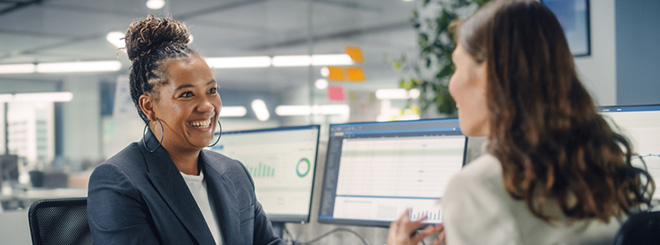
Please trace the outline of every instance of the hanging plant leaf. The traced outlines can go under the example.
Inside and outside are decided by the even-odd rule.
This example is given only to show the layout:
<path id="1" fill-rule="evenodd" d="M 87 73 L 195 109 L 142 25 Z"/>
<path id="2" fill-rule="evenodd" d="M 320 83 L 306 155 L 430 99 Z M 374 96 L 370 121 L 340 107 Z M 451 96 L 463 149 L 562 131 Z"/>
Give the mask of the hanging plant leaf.
<path id="1" fill-rule="evenodd" d="M 449 116 L 457 115 L 455 103 L 448 90 L 448 83 L 454 71 L 454 65 L 451 59 L 451 55 L 455 47 L 450 31 L 449 24 L 457 18 L 460 11 L 464 8 L 470 8 L 474 4 L 481 6 L 491 0 L 424 0 L 419 8 L 413 11 L 411 21 L 417 34 L 418 52 L 417 57 L 406 61 L 404 56 L 393 64 L 395 69 L 411 73 L 412 78 L 399 80 L 400 87 L 409 90 L 415 88 L 420 89 L 420 95 L 416 100 L 422 112 L 426 112 L 430 107 L 434 107 L 437 112 Z M 436 9 L 438 6 L 440 10 L 432 16 L 425 16 L 429 9 Z M 407 108 L 413 107 L 412 100 L 407 100 Z"/>

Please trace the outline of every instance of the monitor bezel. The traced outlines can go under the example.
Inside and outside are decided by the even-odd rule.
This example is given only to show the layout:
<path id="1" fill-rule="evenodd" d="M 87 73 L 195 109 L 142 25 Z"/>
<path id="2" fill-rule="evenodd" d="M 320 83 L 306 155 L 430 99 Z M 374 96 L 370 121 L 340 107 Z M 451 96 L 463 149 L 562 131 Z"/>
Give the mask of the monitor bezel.
<path id="1" fill-rule="evenodd" d="M 339 219 L 333 218 L 329 219 L 321 218 L 321 206 L 324 202 L 324 197 L 323 192 L 326 176 L 328 174 L 327 167 L 327 163 L 329 155 L 328 152 L 331 145 L 330 140 L 333 127 L 342 126 L 354 125 L 377 124 L 385 125 L 388 124 L 395 124 L 414 123 L 418 122 L 420 123 L 436 121 L 439 122 L 458 121 L 458 117 L 454 117 L 450 118 L 442 118 L 424 119 L 404 121 L 395 121 L 379 122 L 375 121 L 367 122 L 342 123 L 340 124 L 330 124 L 328 129 L 329 135 L 324 165 L 324 170 L 320 193 L 317 195 L 321 195 L 319 206 L 319 211 L 317 217 L 317 222 L 324 224 L 345 225 L 358 226 L 381 227 L 389 227 L 390 221 L 363 220 L 345 219 Z M 462 166 L 466 166 L 467 148 L 469 139 L 461 130 L 461 134 L 465 137 L 465 140 Z"/>
<path id="2" fill-rule="evenodd" d="M 648 108 L 657 108 L 657 110 L 660 110 L 660 104 L 646 104 L 644 105 L 619 105 L 599 106 L 597 107 L 597 111 L 598 113 L 609 112 L 623 112 L 642 111 L 657 111 L 655 110 L 651 110 Z M 603 110 L 610 109 L 618 109 L 616 108 L 625 109 L 627 110 L 619 111 L 605 111 Z M 641 108 L 639 110 L 635 109 L 637 108 Z M 634 109 L 635 110 L 630 110 L 630 109 Z"/>
<path id="3" fill-rule="evenodd" d="M 281 127 L 255 129 L 247 130 L 225 131 L 222 132 L 223 135 L 234 135 L 258 133 L 271 132 L 316 129 L 316 143 L 314 158 L 314 166 L 312 170 L 312 185 L 310 190 L 309 205 L 307 210 L 307 215 L 274 215 L 266 213 L 267 216 L 271 222 L 288 223 L 308 223 L 310 220 L 312 208 L 312 204 L 314 195 L 314 190 L 316 178 L 316 169 L 318 165 L 318 152 L 320 137 L 321 125 L 315 124 L 310 125 Z M 217 135 L 220 133 L 217 132 L 213 135 Z M 235 159 L 238 160 L 240 163 L 240 159 Z"/>

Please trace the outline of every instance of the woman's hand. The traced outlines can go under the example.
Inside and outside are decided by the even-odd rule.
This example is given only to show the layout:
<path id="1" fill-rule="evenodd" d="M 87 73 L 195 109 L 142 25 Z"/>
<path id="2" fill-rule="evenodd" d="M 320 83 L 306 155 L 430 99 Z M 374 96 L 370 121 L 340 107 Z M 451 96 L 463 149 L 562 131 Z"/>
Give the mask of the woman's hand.
<path id="1" fill-rule="evenodd" d="M 428 226 L 421 231 L 413 235 L 423 224 L 422 223 L 427 217 L 414 221 L 410 221 L 410 210 L 406 210 L 399 219 L 391 223 L 387 243 L 389 245 L 413 245 L 419 243 L 425 238 L 437 232 L 442 232 L 444 231 L 444 226 L 441 224 Z M 445 241 L 445 235 L 442 233 L 439 238 L 439 240 L 434 241 L 433 244 L 438 244 Z"/>

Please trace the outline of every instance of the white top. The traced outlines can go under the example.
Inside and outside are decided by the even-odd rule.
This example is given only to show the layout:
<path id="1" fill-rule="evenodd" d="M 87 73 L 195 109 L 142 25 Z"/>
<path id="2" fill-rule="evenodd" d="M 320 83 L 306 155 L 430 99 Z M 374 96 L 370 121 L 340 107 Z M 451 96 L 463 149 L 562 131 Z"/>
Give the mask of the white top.
<path id="1" fill-rule="evenodd" d="M 549 201 L 544 209 L 546 214 L 559 217 L 559 221 L 551 225 L 538 218 L 531 213 L 523 200 L 515 200 L 506 191 L 503 185 L 501 164 L 494 156 L 487 154 L 480 157 L 467 165 L 457 174 L 451 180 L 442 199 L 444 224 L 446 232 L 447 244 L 534 244 L 540 245 L 549 244 L 612 244 L 621 222 L 615 218 L 610 219 L 609 224 L 593 219 L 581 220 L 568 225 L 558 205 Z"/>
<path id="2" fill-rule="evenodd" d="M 216 242 L 216 244 L 221 245 L 222 243 L 222 239 L 221 234 L 214 210 L 211 207 L 210 202 L 208 196 L 206 180 L 205 180 L 203 172 L 200 170 L 199 176 L 189 175 L 182 173 L 181 174 L 186 183 L 203 215 L 208 227 L 212 234 L 213 238 Z"/>

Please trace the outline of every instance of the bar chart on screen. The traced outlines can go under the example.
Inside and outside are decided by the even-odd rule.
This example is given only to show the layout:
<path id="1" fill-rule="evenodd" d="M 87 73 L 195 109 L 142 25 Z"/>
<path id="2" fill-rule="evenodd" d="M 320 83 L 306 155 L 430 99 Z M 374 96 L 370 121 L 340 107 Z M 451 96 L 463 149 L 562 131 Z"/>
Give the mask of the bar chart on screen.
<path id="1" fill-rule="evenodd" d="M 255 178 L 266 177 L 266 178 L 275 176 L 275 168 L 271 166 L 261 163 L 260 162 L 257 166 L 249 165 L 245 165 L 248 170 L 248 171 L 253 178 Z"/>
<path id="2" fill-rule="evenodd" d="M 410 214 L 410 219 L 414 221 L 426 217 L 426 220 L 422 223 L 440 223 L 442 220 L 442 212 L 441 210 L 437 208 L 433 209 L 428 209 L 412 208 Z"/>

